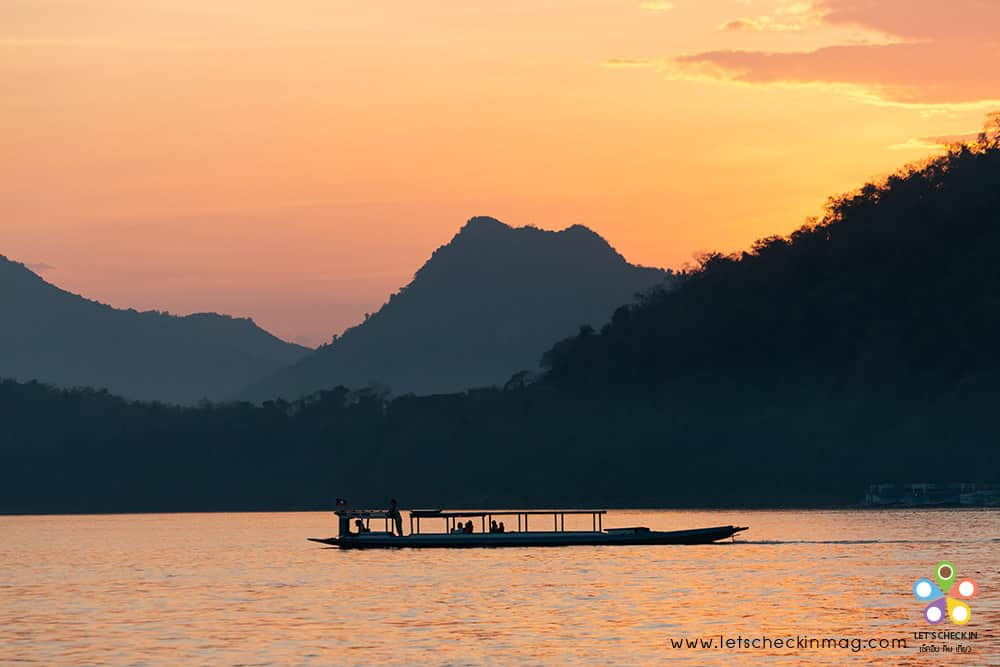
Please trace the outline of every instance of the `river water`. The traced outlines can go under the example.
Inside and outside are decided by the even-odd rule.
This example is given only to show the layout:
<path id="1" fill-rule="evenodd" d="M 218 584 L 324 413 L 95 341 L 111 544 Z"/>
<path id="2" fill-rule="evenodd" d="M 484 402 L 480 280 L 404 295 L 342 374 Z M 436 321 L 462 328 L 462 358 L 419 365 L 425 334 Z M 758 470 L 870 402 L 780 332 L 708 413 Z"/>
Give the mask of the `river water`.
<path id="1" fill-rule="evenodd" d="M 851 511 L 634 511 L 610 511 L 604 527 L 643 525 L 665 530 L 728 524 L 751 526 L 736 542 L 702 546 L 601 547 L 341 551 L 305 541 L 306 536 L 331 536 L 335 526 L 330 513 L 265 513 L 0 517 L 0 664 L 81 665 L 506 665 L 511 664 L 850 665 L 998 665 L 1000 656 L 1000 510 Z M 968 625 L 928 625 L 911 586 L 944 559 L 954 562 L 960 577 L 972 577 L 979 586 Z M 683 645 L 688 641 L 712 641 L 708 647 Z M 923 632 L 965 633 L 933 638 Z M 895 639 L 907 646 L 878 646 Z"/>

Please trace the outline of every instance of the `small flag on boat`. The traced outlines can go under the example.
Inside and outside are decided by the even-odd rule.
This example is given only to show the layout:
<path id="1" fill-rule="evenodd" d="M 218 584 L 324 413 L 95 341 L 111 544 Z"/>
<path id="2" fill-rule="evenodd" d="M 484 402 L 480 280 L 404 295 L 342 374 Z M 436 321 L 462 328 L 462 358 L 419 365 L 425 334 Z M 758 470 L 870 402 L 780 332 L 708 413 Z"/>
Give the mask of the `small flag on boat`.
<path id="1" fill-rule="evenodd" d="M 336 498 L 335 503 L 336 506 L 347 506 L 348 504 L 347 500 L 343 498 Z"/>

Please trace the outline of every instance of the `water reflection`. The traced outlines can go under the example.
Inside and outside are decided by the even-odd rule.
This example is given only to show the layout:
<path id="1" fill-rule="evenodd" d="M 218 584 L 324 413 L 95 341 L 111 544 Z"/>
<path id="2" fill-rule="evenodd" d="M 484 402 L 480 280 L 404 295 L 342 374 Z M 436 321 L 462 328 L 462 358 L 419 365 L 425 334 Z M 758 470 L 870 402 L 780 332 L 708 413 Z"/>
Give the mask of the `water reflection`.
<path id="1" fill-rule="evenodd" d="M 928 629 L 909 587 L 945 557 L 978 582 L 982 593 L 972 602 L 973 620 L 962 629 L 980 631 L 970 663 L 956 660 L 950 664 L 987 664 L 1000 654 L 1000 641 L 993 633 L 1000 620 L 996 558 L 1000 513 L 991 511 L 779 512 L 611 512 L 605 525 L 644 525 L 663 530 L 733 523 L 752 527 L 736 544 L 602 548 L 340 551 L 305 542 L 305 537 L 336 532 L 328 513 L 0 517 L 0 663 L 53 664 L 494 664 L 499 663 L 656 664 L 797 665 L 812 660 L 826 664 L 936 664 L 918 651 L 912 632 Z M 908 649 L 864 651 L 772 649 L 768 650 L 672 649 L 670 639 L 722 636 L 905 637 Z"/>

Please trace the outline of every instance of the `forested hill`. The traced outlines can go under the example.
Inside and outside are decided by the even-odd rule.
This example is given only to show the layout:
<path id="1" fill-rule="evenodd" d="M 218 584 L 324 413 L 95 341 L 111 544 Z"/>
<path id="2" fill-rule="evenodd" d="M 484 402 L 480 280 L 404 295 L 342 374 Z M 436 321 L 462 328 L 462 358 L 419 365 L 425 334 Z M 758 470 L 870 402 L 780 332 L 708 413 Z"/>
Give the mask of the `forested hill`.
<path id="1" fill-rule="evenodd" d="M 639 506 L 845 506 L 861 501 L 867 484 L 879 482 L 1000 482 L 998 405 L 1000 401 L 998 242 L 1000 238 L 1000 147 L 995 142 L 969 147 L 831 202 L 826 218 L 783 239 L 766 239 L 739 257 L 710 256 L 673 291 L 655 294 L 617 312 L 606 328 L 559 342 L 546 357 L 551 372 L 538 382 L 436 396 L 386 398 L 378 392 L 338 388 L 292 402 L 241 403 L 188 408 L 129 403 L 97 391 L 55 391 L 35 384 L 0 383 L 0 511 L 116 511 L 214 509 L 324 509 L 343 496 L 357 505 L 382 503 L 394 495 L 404 507 Z"/>
<path id="2" fill-rule="evenodd" d="M 558 343 L 544 357 L 552 381 L 569 386 L 649 386 L 682 382 L 693 375 L 759 370 L 833 374 L 845 383 L 908 383 L 914 379 L 945 385 L 972 382 L 1000 366 L 1000 150 L 995 140 L 954 150 L 948 155 L 829 201 L 827 216 L 784 237 L 768 237 L 738 255 L 708 254 L 697 269 L 679 277 L 676 289 L 656 292 L 615 312 L 609 325 L 593 335 L 585 333 Z"/>
<path id="3" fill-rule="evenodd" d="M 0 377 L 41 381 L 61 386 L 88 386 L 101 388 L 134 399 L 190 403 L 206 398 L 216 401 L 230 396 L 246 384 L 291 363 L 306 353 L 308 349 L 285 342 L 256 326 L 252 321 L 207 312 L 181 317 L 163 313 L 119 309 L 67 292 L 49 283 L 23 265 L 0 255 Z"/>
<path id="4" fill-rule="evenodd" d="M 290 399 L 339 385 L 358 387 L 374 384 L 385 386 L 395 394 L 456 392 L 475 386 L 503 384 L 517 371 L 537 371 L 541 354 L 555 341 L 578 330 L 581 325 L 601 326 L 616 307 L 633 299 L 636 294 L 670 279 L 667 271 L 631 265 L 595 232 L 578 225 L 556 232 L 530 227 L 514 228 L 490 217 L 471 218 L 449 243 L 437 249 L 410 282 L 365 321 L 295 364 L 254 385 L 240 396 L 251 400 Z"/>

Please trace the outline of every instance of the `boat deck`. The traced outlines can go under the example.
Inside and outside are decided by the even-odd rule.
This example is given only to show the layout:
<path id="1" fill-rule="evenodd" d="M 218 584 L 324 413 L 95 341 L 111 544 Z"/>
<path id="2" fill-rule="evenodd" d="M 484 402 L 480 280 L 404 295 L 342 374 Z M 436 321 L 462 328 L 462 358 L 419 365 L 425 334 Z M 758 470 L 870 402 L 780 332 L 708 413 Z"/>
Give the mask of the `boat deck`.
<path id="1" fill-rule="evenodd" d="M 338 538 L 308 538 L 312 541 L 348 549 L 381 548 L 457 548 L 510 547 L 588 546 L 609 545 L 682 545 L 707 544 L 727 539 L 748 528 L 730 525 L 677 531 L 652 531 L 646 528 L 634 528 L 612 529 L 605 531 L 540 531 L 493 533 L 418 533 L 400 536 L 385 532 L 354 534 Z"/>

